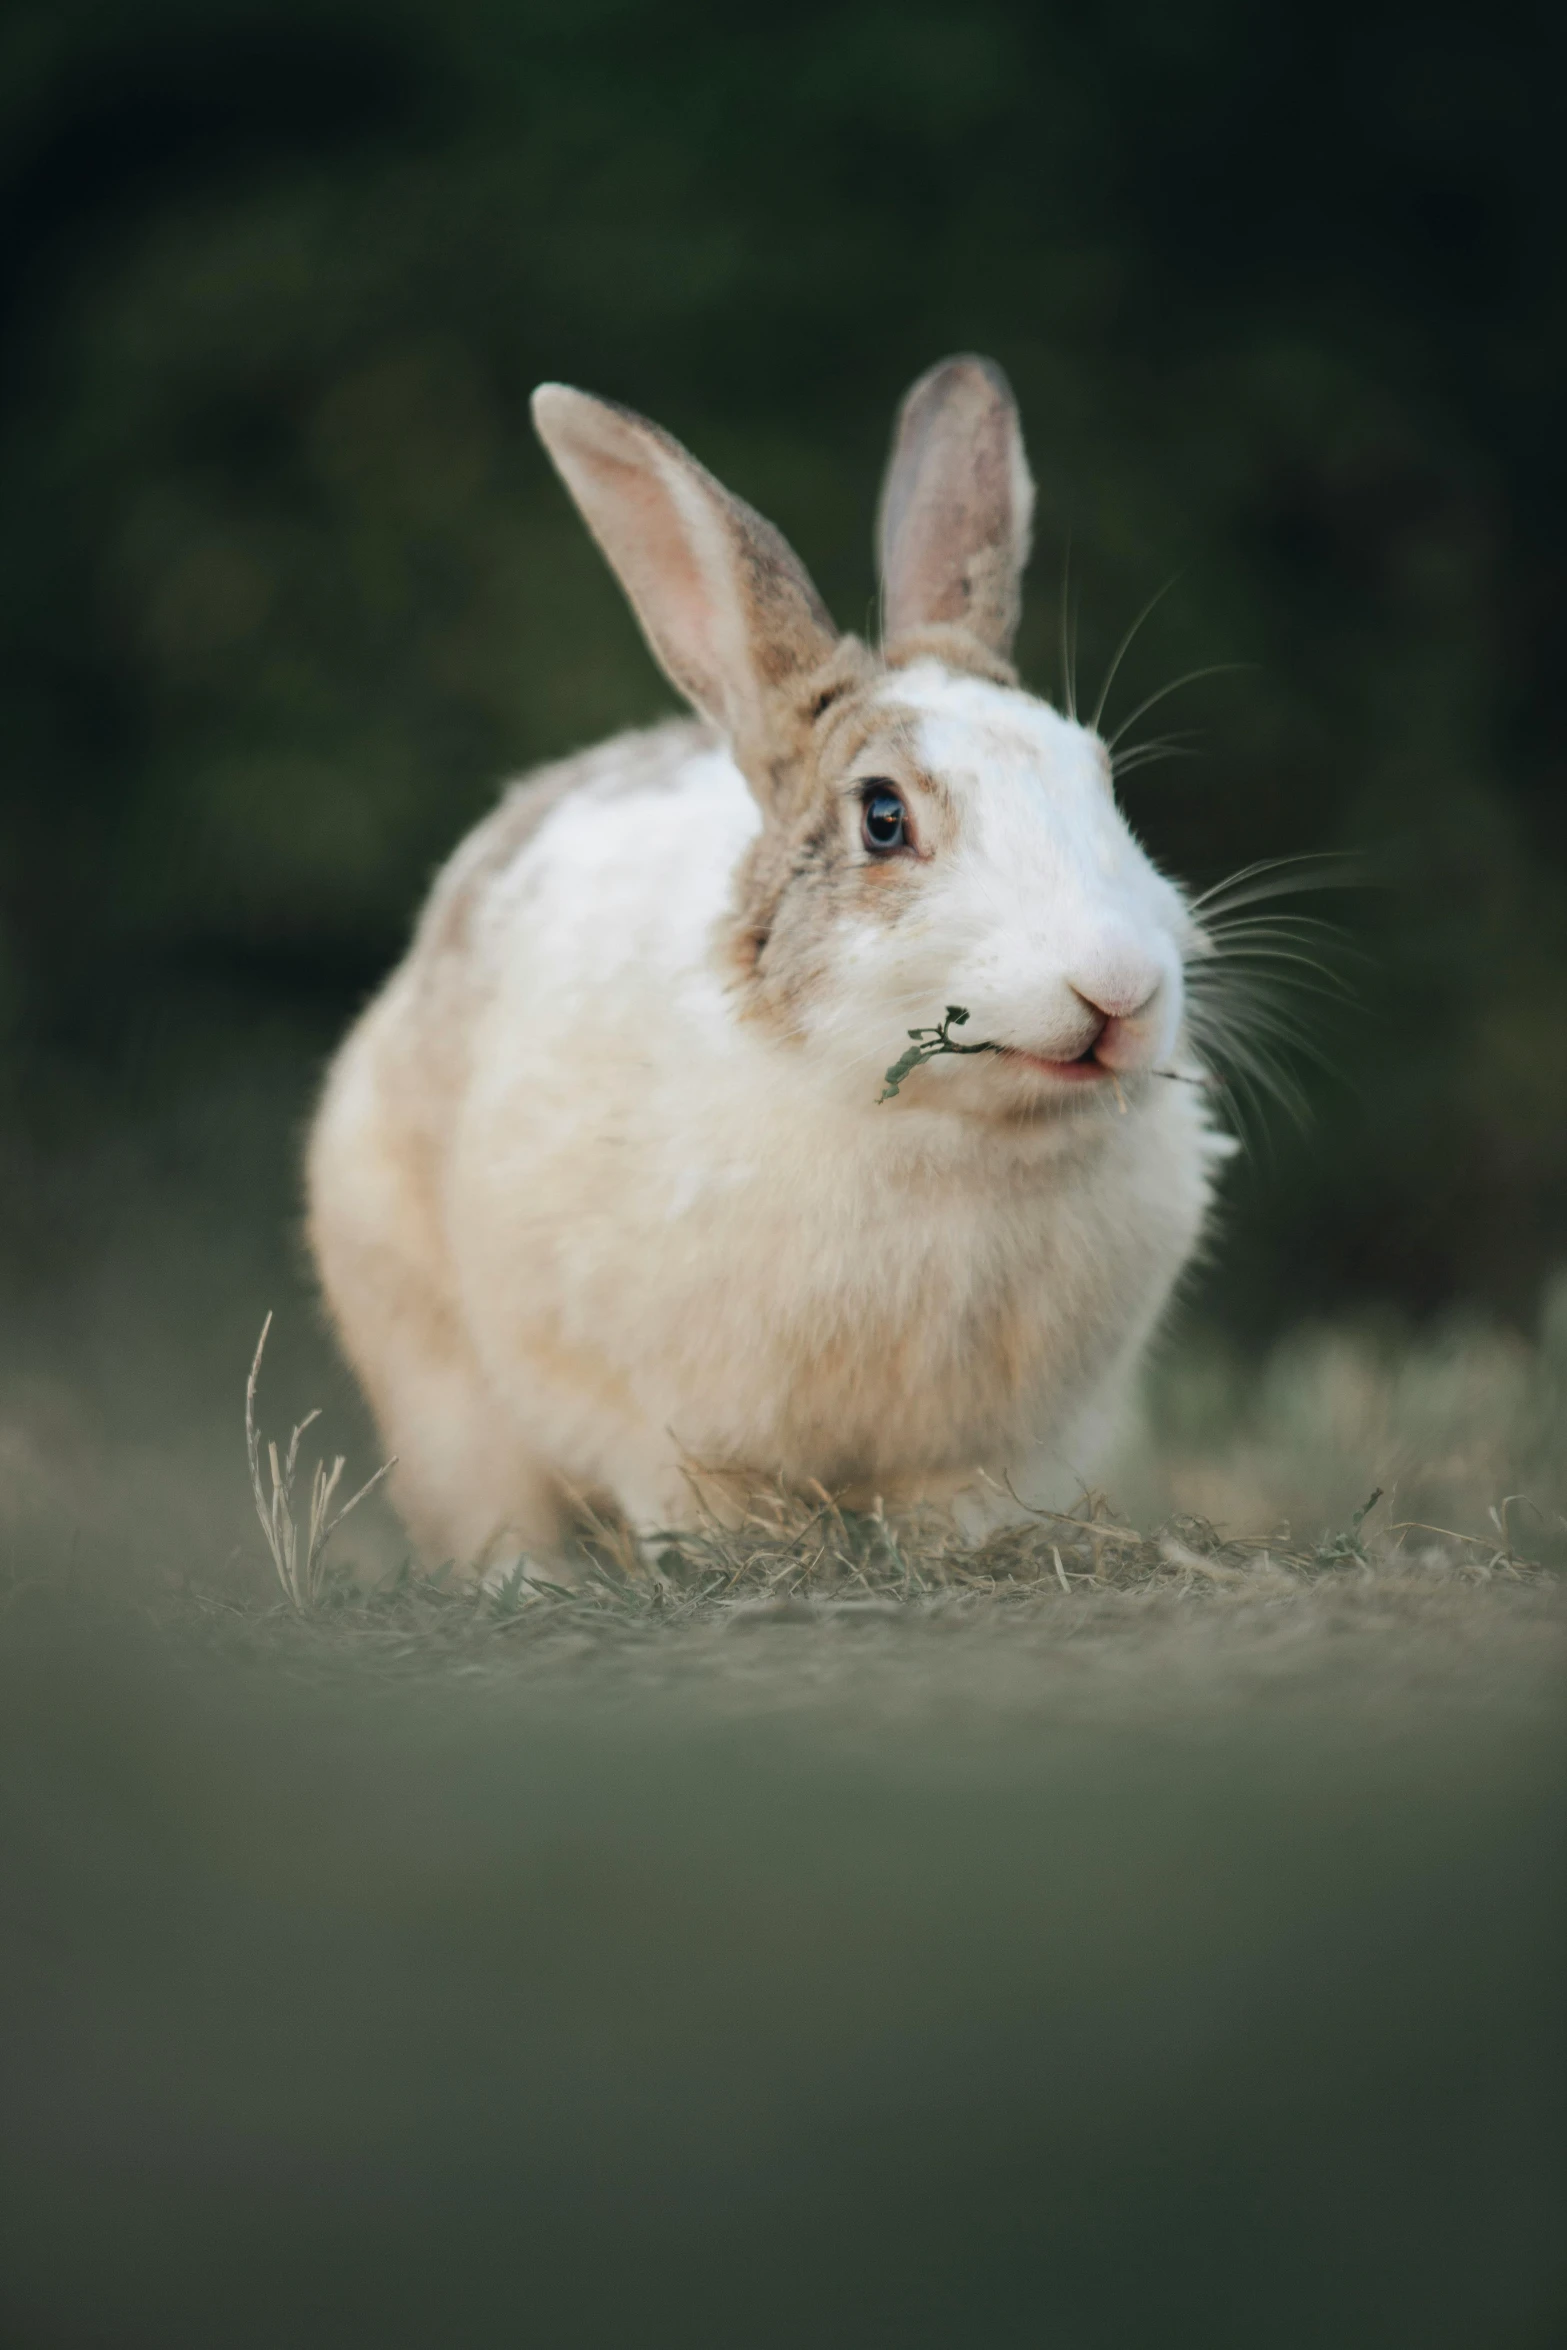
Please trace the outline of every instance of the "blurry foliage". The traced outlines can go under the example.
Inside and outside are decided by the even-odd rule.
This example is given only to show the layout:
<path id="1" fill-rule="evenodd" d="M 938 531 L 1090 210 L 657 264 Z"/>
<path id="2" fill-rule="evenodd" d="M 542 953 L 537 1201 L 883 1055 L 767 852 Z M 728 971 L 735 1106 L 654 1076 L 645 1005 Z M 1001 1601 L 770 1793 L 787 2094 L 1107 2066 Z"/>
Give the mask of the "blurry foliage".
<path id="1" fill-rule="evenodd" d="M 21 0 L 0 29 L 0 327 L 7 354 L 0 393 L 0 1007 L 21 1073 L 73 1056 L 119 1069 L 148 1007 L 238 988 L 330 1027 L 395 954 L 431 868 L 510 771 L 668 703 L 615 590 L 526 429 L 526 391 L 545 375 L 583 382 L 653 413 L 789 532 L 846 626 L 871 618 L 870 516 L 892 405 L 911 376 L 953 347 L 993 351 L 1016 382 L 1041 487 L 1040 552 L 1020 657 L 1030 682 L 1055 692 L 1062 557 L 1069 541 L 1088 691 L 1135 608 L 1179 570 L 1116 691 L 1121 711 L 1177 671 L 1233 658 L 1254 670 L 1192 691 L 1203 756 L 1131 780 L 1129 812 L 1158 855 L 1198 882 L 1265 854 L 1369 847 L 1390 884 L 1350 910 L 1375 959 L 1315 1136 L 1240 1174 L 1216 1294 L 1242 1327 L 1369 1292 L 1425 1309 L 1467 1291 L 1517 1310 L 1567 1243 L 1567 698 L 1557 651 L 1567 494 L 1557 383 L 1567 351 L 1558 99 L 1567 34 L 1552 12 L 1526 7 L 1060 5 L 978 0 L 740 12 L 691 0 L 280 0 L 213 13 L 181 0 Z"/>

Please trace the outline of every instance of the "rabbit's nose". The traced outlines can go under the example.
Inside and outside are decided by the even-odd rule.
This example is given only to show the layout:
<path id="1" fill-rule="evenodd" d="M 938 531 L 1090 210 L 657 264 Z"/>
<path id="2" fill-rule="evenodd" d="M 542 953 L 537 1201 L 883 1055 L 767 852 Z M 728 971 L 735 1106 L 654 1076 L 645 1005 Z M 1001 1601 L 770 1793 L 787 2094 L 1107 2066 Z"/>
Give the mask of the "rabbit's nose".
<path id="1" fill-rule="evenodd" d="M 1106 1021 L 1135 1019 L 1148 1008 L 1161 987 L 1161 965 L 1129 924 L 1111 919 L 1095 923 L 1090 935 L 1079 939 L 1076 952 L 1068 954 L 1064 975 L 1074 995 Z"/>
<path id="2" fill-rule="evenodd" d="M 1086 1047 L 1105 1068 L 1130 1070 L 1146 1064 L 1156 1052 L 1158 1019 L 1147 1017 L 1160 994 L 1160 975 L 1143 961 L 1117 958 L 1115 965 L 1106 964 L 1089 979 L 1084 973 L 1070 982 L 1073 993 L 1096 1026 Z"/>
<path id="3" fill-rule="evenodd" d="M 1157 974 L 1149 970 L 1107 972 L 1090 980 L 1079 978 L 1068 982 L 1072 992 L 1087 1009 L 1098 1016 L 1102 1025 L 1134 1019 L 1147 1009 L 1158 992 L 1160 981 Z"/>

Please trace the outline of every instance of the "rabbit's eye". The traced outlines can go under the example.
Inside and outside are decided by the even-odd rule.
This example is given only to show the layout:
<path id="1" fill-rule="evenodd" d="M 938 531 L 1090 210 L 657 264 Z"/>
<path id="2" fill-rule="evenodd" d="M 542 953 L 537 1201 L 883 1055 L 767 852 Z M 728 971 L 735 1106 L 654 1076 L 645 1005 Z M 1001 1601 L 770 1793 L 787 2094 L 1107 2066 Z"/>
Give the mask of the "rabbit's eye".
<path id="1" fill-rule="evenodd" d="M 885 854 L 907 845 L 907 814 L 902 797 L 887 784 L 875 784 L 866 788 L 863 805 L 862 836 L 866 847 L 875 854 Z"/>

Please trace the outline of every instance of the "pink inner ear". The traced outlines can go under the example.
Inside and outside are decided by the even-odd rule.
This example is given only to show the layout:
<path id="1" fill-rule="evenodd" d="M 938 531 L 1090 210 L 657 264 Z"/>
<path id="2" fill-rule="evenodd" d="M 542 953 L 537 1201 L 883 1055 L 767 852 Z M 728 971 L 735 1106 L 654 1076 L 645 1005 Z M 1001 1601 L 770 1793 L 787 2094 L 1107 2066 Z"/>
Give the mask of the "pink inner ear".
<path id="1" fill-rule="evenodd" d="M 681 447 L 648 421 L 564 386 L 543 386 L 535 396 L 534 411 L 542 439 L 631 601 L 656 657 L 682 691 L 727 733 L 742 767 L 760 789 L 770 776 L 775 748 L 770 735 L 778 688 L 816 670 L 837 642 L 830 619 L 797 560 L 773 528 L 725 490 Z"/>
<path id="2" fill-rule="evenodd" d="M 898 599 L 915 621 L 931 623 L 960 622 L 966 617 L 969 603 L 967 554 L 977 535 L 976 515 L 938 487 L 914 503 L 906 535 L 911 544 Z"/>
<path id="3" fill-rule="evenodd" d="M 625 588 L 653 648 L 672 680 L 708 715 L 727 723 L 727 700 L 717 644 L 717 598 L 722 589 L 707 575 L 697 544 L 706 516 L 683 513 L 678 488 L 663 476 L 662 452 L 655 448 L 605 446 L 610 434 L 602 431 L 562 437 L 558 454 L 562 469 L 598 541 Z M 631 428 L 615 418 L 614 439 L 631 438 Z"/>
<path id="4" fill-rule="evenodd" d="M 711 715 L 722 716 L 725 699 L 716 658 L 714 584 L 705 575 L 691 535 L 668 487 L 642 470 L 622 467 L 621 472 L 632 550 L 620 568 L 644 623 L 674 680 Z"/>
<path id="5" fill-rule="evenodd" d="M 1007 655 L 1017 617 L 1019 575 L 1027 555 L 1033 495 L 1010 393 L 999 373 L 986 363 L 968 359 L 944 363 L 913 388 L 904 406 L 884 494 L 881 534 L 886 635 L 889 639 L 939 625 L 961 625 L 995 653 Z"/>
<path id="6" fill-rule="evenodd" d="M 987 419 L 986 428 L 972 436 L 936 425 L 916 461 L 917 469 L 890 550 L 887 596 L 889 634 L 934 623 L 964 623 L 970 619 L 975 576 L 1008 555 L 1012 538 L 1009 453 L 996 419 Z"/>

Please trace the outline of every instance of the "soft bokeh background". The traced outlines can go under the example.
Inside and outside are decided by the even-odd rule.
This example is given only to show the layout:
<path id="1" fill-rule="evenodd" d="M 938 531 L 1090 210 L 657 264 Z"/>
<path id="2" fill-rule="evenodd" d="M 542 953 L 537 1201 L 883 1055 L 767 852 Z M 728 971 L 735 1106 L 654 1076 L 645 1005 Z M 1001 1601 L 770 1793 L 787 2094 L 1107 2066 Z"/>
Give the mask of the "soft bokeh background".
<path id="1" fill-rule="evenodd" d="M 1560 1584 L 1567 1438 L 1567 476 L 1558 381 L 1567 362 L 1566 16 L 1547 7 L 1233 0 L 800 0 L 785 12 L 666 0 L 13 0 L 0 21 L 0 2237 L 0 2337 L 20 2350 L 496 2339 L 585 2345 L 1262 2344 L 1549 2350 L 1564 2338 L 1560 2215 L 1567 2186 Z M 362 1476 L 373 1439 L 319 1329 L 297 1235 L 299 1138 L 325 1053 L 399 949 L 432 869 L 511 771 L 670 706 L 622 603 L 525 424 L 531 384 L 563 376 L 650 411 L 788 531 L 846 626 L 872 615 L 871 510 L 894 402 L 933 357 L 964 346 L 996 354 L 1019 391 L 1042 500 L 1022 667 L 1055 693 L 1066 549 L 1087 691 L 1138 608 L 1177 575 L 1126 666 L 1114 712 L 1187 670 L 1237 662 L 1156 715 L 1200 730 L 1199 757 L 1133 774 L 1127 803 L 1154 851 L 1199 885 L 1265 856 L 1358 852 L 1375 885 L 1328 905 L 1364 959 L 1304 1136 L 1281 1126 L 1233 1167 L 1222 1236 L 1171 1332 L 1147 1473 L 1172 1505 L 1317 1555 L 1309 1588 L 1176 1552 L 1170 1577 L 957 1604 L 701 1609 L 599 1640 L 550 1615 L 393 1590 L 296 1623 L 277 1602 L 244 1481 L 242 1384 L 263 1312 L 276 1307 L 261 1413 L 274 1433 L 314 1402 Z M 372 1502 L 341 1547 L 363 1567 L 401 1542 Z"/>

